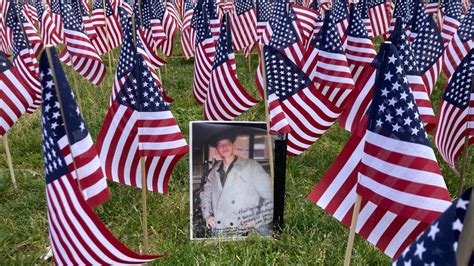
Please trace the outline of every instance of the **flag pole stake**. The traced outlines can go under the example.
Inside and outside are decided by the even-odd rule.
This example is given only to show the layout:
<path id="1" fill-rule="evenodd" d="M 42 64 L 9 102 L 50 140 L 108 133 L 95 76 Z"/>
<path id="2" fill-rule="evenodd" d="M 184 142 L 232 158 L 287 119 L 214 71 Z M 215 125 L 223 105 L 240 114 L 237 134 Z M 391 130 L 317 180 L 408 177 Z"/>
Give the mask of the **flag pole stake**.
<path id="1" fill-rule="evenodd" d="M 358 194 L 357 196 L 354 207 L 353 212 L 350 229 L 350 233 L 349 233 L 345 256 L 344 261 L 344 266 L 349 266 L 352 255 L 353 246 L 355 237 L 355 233 L 357 225 L 358 216 L 359 216 L 362 197 Z"/>
<path id="2" fill-rule="evenodd" d="M 263 46 L 264 45 L 260 46 L 260 62 L 262 65 L 263 88 L 264 96 L 265 115 L 266 119 L 267 133 L 267 143 L 269 151 L 268 153 L 269 157 L 270 171 L 272 182 L 272 189 L 274 186 L 274 162 L 272 137 L 271 134 L 270 129 L 269 106 L 267 95 L 267 83 L 266 70 L 264 62 L 264 57 Z"/>
<path id="3" fill-rule="evenodd" d="M 466 215 L 463 222 L 464 225 L 458 240 L 458 248 L 456 252 L 456 265 L 468 265 L 472 253 L 474 249 L 474 190 L 471 190 L 470 201 Z"/>
<path id="4" fill-rule="evenodd" d="M 140 160 L 141 164 L 141 169 L 142 197 L 142 205 L 143 225 L 142 223 L 143 229 L 144 238 L 143 247 L 143 251 L 144 253 L 148 252 L 148 240 L 147 219 L 147 192 L 146 173 L 145 158 L 141 156 Z"/>
<path id="5" fill-rule="evenodd" d="M 7 133 L 5 133 L 2 138 L 7 158 L 7 162 L 10 173 L 11 179 L 15 190 L 16 188 L 17 190 L 17 185 L 14 171 L 13 166 L 12 159 L 9 147 L 8 136 L 7 138 Z"/>
<path id="6" fill-rule="evenodd" d="M 252 55 L 250 54 L 249 53 L 248 60 L 248 64 L 249 74 L 251 71 L 251 59 Z"/>

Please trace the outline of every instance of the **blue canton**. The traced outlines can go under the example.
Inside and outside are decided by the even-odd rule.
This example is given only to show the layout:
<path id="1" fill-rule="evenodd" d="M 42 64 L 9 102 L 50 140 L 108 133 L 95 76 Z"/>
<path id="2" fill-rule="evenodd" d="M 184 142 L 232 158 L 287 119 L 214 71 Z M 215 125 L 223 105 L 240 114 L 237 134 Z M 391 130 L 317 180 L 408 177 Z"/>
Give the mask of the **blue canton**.
<path id="1" fill-rule="evenodd" d="M 396 47 L 391 44 L 383 44 L 379 53 L 382 60 L 377 70 L 377 79 L 374 88 L 374 93 L 372 102 L 369 111 L 369 117 L 368 130 L 383 136 L 402 141 L 426 145 L 430 147 L 430 144 L 420 117 L 419 112 L 410 88 L 403 68 L 403 64 L 399 57 Z"/>

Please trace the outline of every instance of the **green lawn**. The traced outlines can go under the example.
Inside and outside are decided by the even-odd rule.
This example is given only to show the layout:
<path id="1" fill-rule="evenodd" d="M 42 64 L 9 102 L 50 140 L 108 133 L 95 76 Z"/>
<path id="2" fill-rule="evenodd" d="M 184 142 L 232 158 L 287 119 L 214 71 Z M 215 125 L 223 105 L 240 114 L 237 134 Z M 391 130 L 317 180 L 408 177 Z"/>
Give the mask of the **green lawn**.
<path id="1" fill-rule="evenodd" d="M 157 262 L 165 264 L 267 264 L 320 264 L 331 265 L 342 264 L 349 230 L 319 208 L 305 199 L 307 195 L 329 166 L 348 139 L 349 134 L 335 125 L 326 135 L 301 156 L 289 158 L 287 165 L 287 185 L 285 209 L 285 227 L 279 240 L 271 240 L 253 236 L 244 241 L 230 242 L 193 242 L 189 240 L 189 187 L 188 156 L 184 157 L 175 168 L 169 186 L 169 195 L 148 193 L 148 216 L 150 247 L 151 253 L 172 253 Z M 10 147 L 19 188 L 15 190 L 11 184 L 4 149 L 0 147 L 0 254 L 0 264 L 43 264 L 40 258 L 49 246 L 48 241 L 40 124 L 40 112 L 25 116 L 9 132 Z M 141 190 L 109 182 L 112 194 L 111 200 L 97 208 L 96 212 L 117 237 L 134 250 L 139 251 L 142 238 L 141 215 Z M 181 58 L 167 58 L 168 65 L 161 69 L 162 80 L 168 93 L 175 101 L 170 107 L 184 133 L 188 138 L 189 122 L 203 118 L 202 108 L 195 102 L 192 93 L 193 60 L 187 61 Z M 82 112 L 91 135 L 96 138 L 107 110 L 107 102 L 112 86 L 114 70 L 108 70 L 108 74 L 101 87 L 96 88 L 66 67 L 67 77 L 81 100 Z M 389 258 L 361 238 L 356 237 L 352 263 L 359 265 L 363 264 L 376 265 L 389 263 Z M 236 55 L 239 79 L 255 98 L 258 94 L 254 82 L 254 74 L 257 64 L 257 55 L 252 55 L 250 72 L 248 60 L 241 55 Z M 459 180 L 452 170 L 438 157 L 449 189 L 454 197 L 457 193 Z M 265 121 L 264 104 L 260 102 L 237 120 Z M 473 185 L 474 156 L 470 156 L 468 166 L 469 176 L 468 185 Z M 431 97 L 437 112 L 442 91 L 440 85 Z M 180 51 L 177 45 L 174 54 L 179 55 Z M 105 65 L 108 66 L 108 56 L 104 56 Z M 118 59 L 118 50 L 113 56 Z M 438 84 L 444 84 L 443 78 Z"/>

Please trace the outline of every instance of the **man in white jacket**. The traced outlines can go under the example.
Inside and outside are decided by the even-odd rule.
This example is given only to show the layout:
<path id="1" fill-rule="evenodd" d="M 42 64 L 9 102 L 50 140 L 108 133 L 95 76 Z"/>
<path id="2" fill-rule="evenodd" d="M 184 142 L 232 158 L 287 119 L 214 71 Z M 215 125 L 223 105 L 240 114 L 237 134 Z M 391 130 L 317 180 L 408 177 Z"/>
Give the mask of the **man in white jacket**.
<path id="1" fill-rule="evenodd" d="M 207 177 L 203 190 L 200 195 L 202 213 L 208 228 L 212 229 L 213 235 L 232 236 L 239 236 L 246 235 L 250 230 L 255 229 L 266 236 L 270 231 L 270 226 L 273 219 L 273 197 L 272 182 L 270 177 L 260 164 L 254 160 L 242 158 L 235 155 L 235 148 L 234 144 L 236 136 L 230 133 L 226 135 L 222 134 L 215 137 L 210 145 L 215 147 L 222 160 L 214 165 Z"/>

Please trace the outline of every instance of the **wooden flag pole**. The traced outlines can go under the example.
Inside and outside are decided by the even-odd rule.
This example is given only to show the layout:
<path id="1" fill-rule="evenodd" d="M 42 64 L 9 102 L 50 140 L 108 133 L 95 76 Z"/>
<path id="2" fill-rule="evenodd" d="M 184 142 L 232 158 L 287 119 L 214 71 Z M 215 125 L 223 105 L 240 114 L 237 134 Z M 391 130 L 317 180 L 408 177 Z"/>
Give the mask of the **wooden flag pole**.
<path id="1" fill-rule="evenodd" d="M 268 151 L 269 157 L 270 171 L 272 182 L 272 187 L 274 187 L 274 176 L 275 178 L 274 172 L 273 145 L 271 133 L 271 128 L 269 114 L 269 105 L 267 95 L 267 83 L 266 70 L 264 62 L 264 51 L 263 46 L 264 45 L 260 46 L 260 60 L 262 64 L 263 89 L 264 95 L 264 100 L 265 112 L 267 131 L 267 142 L 269 153 Z"/>
<path id="2" fill-rule="evenodd" d="M 474 249 L 474 189 L 470 196 L 470 201 L 466 215 L 463 222 L 463 228 L 461 232 L 460 236 L 458 240 L 458 248 L 456 252 L 456 265 L 468 265 L 471 255 Z"/>
<path id="3" fill-rule="evenodd" d="M 249 74 L 251 71 L 251 60 L 252 54 L 249 54 L 248 57 L 248 64 Z"/>
<path id="4" fill-rule="evenodd" d="M 462 194 L 464 189 L 464 185 L 466 177 L 466 168 L 469 150 L 469 134 L 466 134 L 464 141 L 463 153 L 461 169 L 460 174 L 460 183 L 458 191 L 458 196 L 459 198 Z"/>
<path id="5" fill-rule="evenodd" d="M 105 25 L 106 37 L 107 39 L 106 44 L 108 49 L 109 49 L 108 53 L 109 61 L 109 68 L 111 72 L 112 70 L 112 61 L 116 60 L 113 57 L 112 52 L 112 48 L 109 44 L 110 37 L 109 34 L 108 28 L 109 28 L 107 19 L 106 10 L 106 0 L 102 0 L 103 4 L 104 15 Z"/>
<path id="6" fill-rule="evenodd" d="M 142 195 L 141 199 L 142 203 L 142 215 L 143 241 L 143 245 L 142 252 L 145 253 L 148 251 L 148 237 L 147 214 L 147 183 L 146 172 L 145 157 L 140 157 L 141 171 L 141 177 Z M 132 34 L 135 47 L 137 44 L 136 37 L 136 20 L 135 13 L 133 13 L 132 18 Z M 141 8 L 141 0 L 138 0 L 140 21 L 142 21 Z"/>
<path id="7" fill-rule="evenodd" d="M 5 147 L 5 150 L 7 158 L 7 162 L 10 173 L 10 174 L 14 188 L 15 189 L 17 189 L 17 187 L 15 175 L 13 167 L 12 159 L 10 151 L 9 146 L 8 140 L 7 133 L 5 133 L 2 138 L 4 147 Z"/>
<path id="8" fill-rule="evenodd" d="M 143 253 L 146 253 L 148 250 L 148 240 L 147 219 L 147 190 L 146 173 L 145 158 L 141 156 L 140 161 L 141 165 L 141 169 L 142 197 L 142 213 L 143 221 L 142 223 L 144 236 L 143 249 Z"/>
<path id="9" fill-rule="evenodd" d="M 350 229 L 350 233 L 349 233 L 344 262 L 344 266 L 346 266 L 350 265 L 350 260 L 351 260 L 354 241 L 355 237 L 355 233 L 357 225 L 358 216 L 359 216 L 362 197 L 358 194 L 357 196 L 354 207 L 353 212 Z"/>
<path id="10" fill-rule="evenodd" d="M 470 136 L 469 132 L 466 132 L 466 135 L 464 140 L 463 155 L 461 168 L 460 175 L 460 184 L 458 192 L 458 196 L 459 198 L 462 194 L 464 189 L 465 178 L 466 174 L 466 168 L 469 150 L 469 140 Z M 472 75 L 471 80 L 471 92 L 474 92 L 474 75 Z M 468 131 L 467 124 L 466 125 L 466 131 Z"/>

